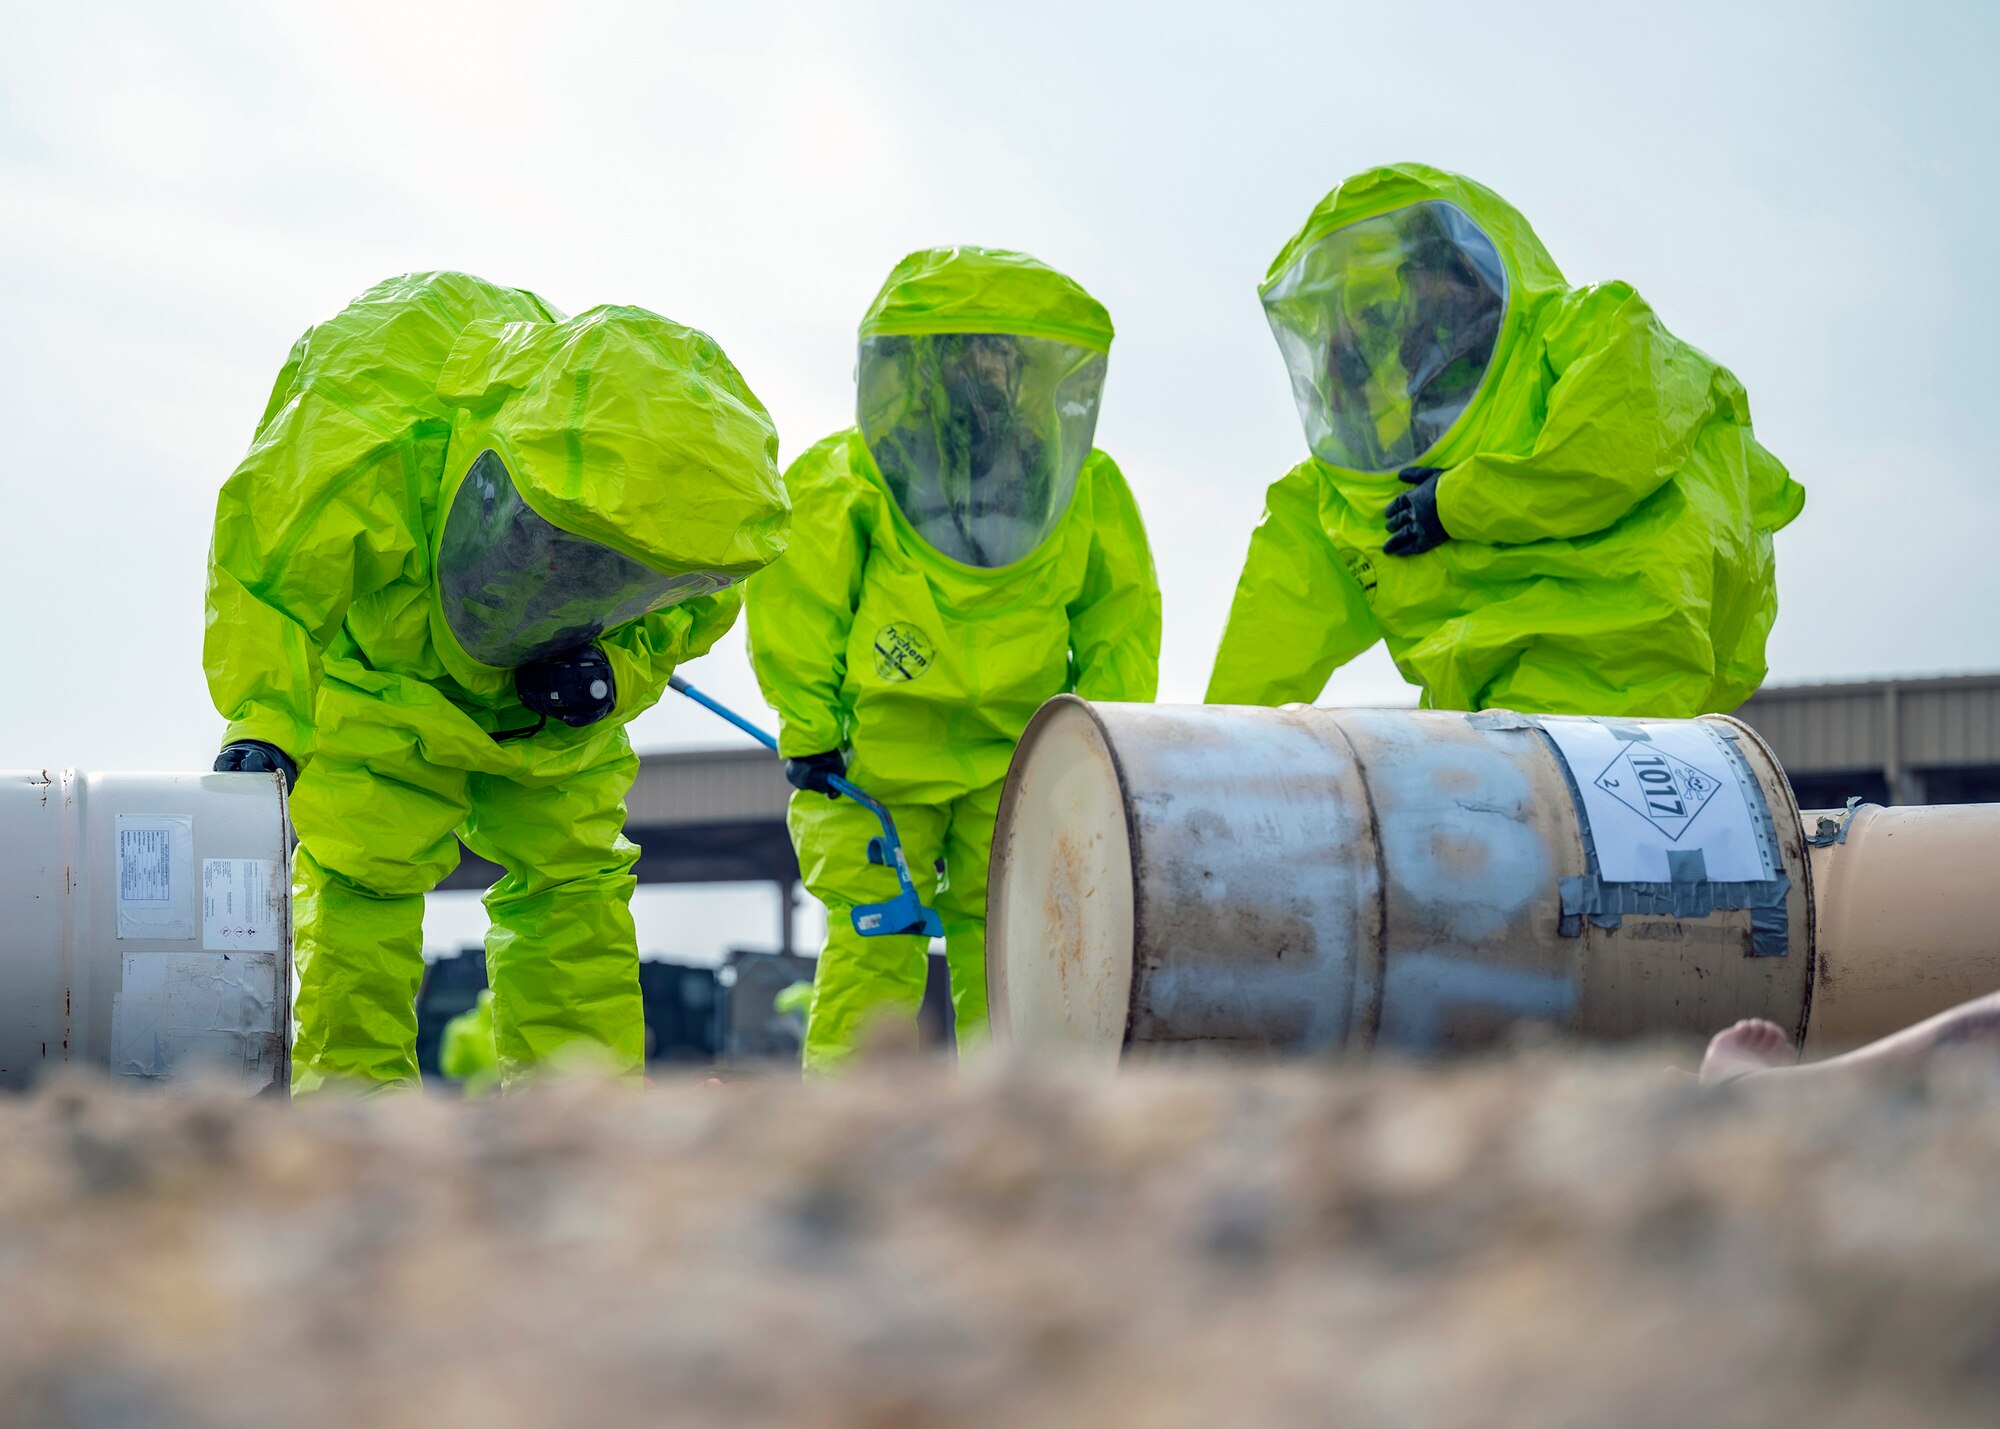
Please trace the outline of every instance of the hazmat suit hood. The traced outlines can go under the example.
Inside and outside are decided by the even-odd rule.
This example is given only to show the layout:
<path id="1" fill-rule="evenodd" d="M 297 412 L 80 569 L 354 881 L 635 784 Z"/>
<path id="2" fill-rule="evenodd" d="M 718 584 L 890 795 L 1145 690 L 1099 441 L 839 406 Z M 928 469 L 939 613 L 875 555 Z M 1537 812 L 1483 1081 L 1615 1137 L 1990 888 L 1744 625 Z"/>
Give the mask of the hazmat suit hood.
<path id="1" fill-rule="evenodd" d="M 1335 470 L 1378 476 L 1431 459 L 1449 439 L 1476 430 L 1485 398 L 1542 309 L 1567 291 L 1566 281 L 1524 217 L 1496 193 L 1466 178 L 1421 164 L 1400 164 L 1367 170 L 1329 192 L 1273 262 L 1258 292 L 1287 365 L 1309 445 L 1318 459 Z"/>
<path id="2" fill-rule="evenodd" d="M 784 550 L 790 507 L 776 467 L 777 437 L 766 410 L 712 339 L 639 308 L 603 306 L 563 323 L 478 321 L 464 332 L 439 375 L 438 395 L 455 409 L 434 553 L 440 617 L 453 645 L 480 667 L 511 668 L 588 643 L 603 632 L 666 606 L 726 588 L 776 559 Z"/>
<path id="3" fill-rule="evenodd" d="M 977 247 L 947 247 L 914 252 L 895 267 L 859 327 L 857 415 L 862 445 L 900 514 L 927 547 L 960 565 L 991 570 L 1016 564 L 1040 548 L 1068 510 L 1082 466 L 1091 452 L 1113 330 L 1106 309 L 1072 280 L 1025 254 Z"/>

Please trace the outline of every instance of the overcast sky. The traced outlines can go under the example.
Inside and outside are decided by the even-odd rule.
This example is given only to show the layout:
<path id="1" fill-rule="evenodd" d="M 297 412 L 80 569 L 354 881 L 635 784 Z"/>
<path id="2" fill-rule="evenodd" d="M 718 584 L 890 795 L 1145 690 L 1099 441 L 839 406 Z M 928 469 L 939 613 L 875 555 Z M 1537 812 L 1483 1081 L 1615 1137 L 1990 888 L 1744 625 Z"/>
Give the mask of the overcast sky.
<path id="1" fill-rule="evenodd" d="M 1268 262 L 1321 195 L 1349 172 L 1415 158 L 1477 176 L 1522 208 L 1572 281 L 1631 280 L 1673 330 L 1731 366 L 1749 387 L 1758 433 L 1807 487 L 1806 515 L 1778 539 L 1782 610 L 1769 654 L 1777 681 L 2000 668 L 2000 499 L 1986 418 L 2000 384 L 2000 260 L 1995 259 L 2000 5 L 1178 4 L 841 5 L 43 4 L 0 4 L 0 476 L 8 535 L 0 568 L 0 767 L 205 768 L 221 731 L 199 669 L 203 567 L 215 491 L 241 454 L 278 365 L 296 334 L 384 275 L 449 266 L 538 291 L 572 313 L 604 301 L 643 305 L 714 334 L 776 416 L 787 459 L 850 418 L 854 326 L 893 261 L 921 245 L 968 242 L 1026 249 L 1074 276 L 1108 305 L 1118 329 L 1098 439 L 1125 469 L 1150 525 L 1167 602 L 1162 698 L 1198 700 L 1262 490 L 1305 452 L 1282 367 L 1253 292 Z M 642 750 L 731 742 L 710 716 L 671 701 L 631 726 Z M 1400 702 L 1411 694 L 1379 651 L 1334 676 L 1325 702 Z M 754 707 L 740 627 L 690 677 Z"/>

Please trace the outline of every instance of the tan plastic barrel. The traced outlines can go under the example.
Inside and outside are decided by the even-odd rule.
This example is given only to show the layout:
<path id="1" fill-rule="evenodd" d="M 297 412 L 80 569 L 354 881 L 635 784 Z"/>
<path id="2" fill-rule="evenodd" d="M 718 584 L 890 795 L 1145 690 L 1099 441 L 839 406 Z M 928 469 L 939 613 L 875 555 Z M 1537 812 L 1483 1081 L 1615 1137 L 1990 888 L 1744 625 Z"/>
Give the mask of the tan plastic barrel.
<path id="1" fill-rule="evenodd" d="M 1642 750 L 1669 727 L 1697 724 L 1705 786 L 1756 807 L 1768 877 L 1753 888 L 1685 882 L 1636 894 L 1601 877 L 1618 812 L 1590 831 L 1580 789 L 1613 771 L 1570 766 L 1555 740 L 1566 720 L 1421 711 L 1092 704 L 1068 695 L 1046 704 L 1023 735 L 1000 800 L 989 900 L 988 977 L 996 1037 L 1033 1051 L 1061 1050 L 1110 1062 L 1131 1048 L 1448 1053 L 1487 1045 L 1525 1021 L 1589 1037 L 1704 1036 L 1742 1016 L 1765 1016 L 1802 1035 L 1814 976 L 1810 873 L 1796 806 L 1776 759 L 1750 729 L 1730 719 L 1619 722 L 1617 737 Z"/>
<path id="2" fill-rule="evenodd" d="M 1852 811 L 1808 813 L 1804 821 L 1821 845 L 1810 849 L 1816 892 L 1818 974 L 1804 1054 L 1811 1058 L 1837 1053 L 1898 1030 L 1967 1000 L 2000 991 L 2000 804 L 1960 806 L 1860 807 Z"/>

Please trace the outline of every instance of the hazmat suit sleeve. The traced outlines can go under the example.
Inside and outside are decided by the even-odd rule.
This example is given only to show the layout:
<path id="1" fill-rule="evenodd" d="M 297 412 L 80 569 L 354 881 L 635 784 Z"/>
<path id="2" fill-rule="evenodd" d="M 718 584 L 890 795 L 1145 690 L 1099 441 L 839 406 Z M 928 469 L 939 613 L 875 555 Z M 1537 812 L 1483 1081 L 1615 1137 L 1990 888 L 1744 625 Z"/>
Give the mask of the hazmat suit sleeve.
<path id="1" fill-rule="evenodd" d="M 1106 454 L 1094 451 L 1084 476 L 1092 484 L 1092 536 L 1083 586 L 1069 606 L 1072 659 L 1070 689 L 1087 699 L 1150 702 L 1156 697 L 1162 621 L 1160 589 L 1141 515 L 1120 470 Z"/>
<path id="2" fill-rule="evenodd" d="M 433 474 L 420 470 L 412 434 L 366 414 L 301 377 L 310 333 L 294 349 L 247 454 L 220 492 L 210 551 L 203 661 L 214 703 L 228 723 L 224 741 L 263 739 L 288 753 L 304 769 L 315 746 L 314 703 L 322 672 L 322 658 L 353 601 L 387 586 L 424 561 L 413 496 Z"/>
<path id="3" fill-rule="evenodd" d="M 1582 536 L 1607 529 L 1684 467 L 1709 412 L 1713 363 L 1663 329 L 1651 309 L 1628 284 L 1609 283 L 1578 291 L 1546 331 L 1539 361 L 1556 378 L 1547 395 L 1546 417 L 1528 455 L 1479 454 L 1448 470 L 1438 484 L 1438 510 L 1445 529 L 1453 538 L 1500 544 Z"/>
<path id="4" fill-rule="evenodd" d="M 780 713 L 780 754 L 790 759 L 835 749 L 843 744 L 845 723 L 840 693 L 845 677 L 847 641 L 860 599 L 869 544 L 864 524 L 863 487 L 849 467 L 845 435 L 821 443 L 800 456 L 784 474 L 793 505 L 792 534 L 786 555 L 751 579 L 746 597 L 751 660 L 765 699 Z"/>
<path id="5" fill-rule="evenodd" d="M 606 633 L 598 640 L 612 666 L 617 696 L 616 717 L 626 720 L 652 707 L 661 698 L 676 667 L 709 651 L 732 626 L 744 602 L 741 585 L 671 606 Z"/>
<path id="6" fill-rule="evenodd" d="M 1207 703 L 1272 705 L 1314 700 L 1324 688 L 1334 669 L 1371 647 L 1382 633 L 1360 585 L 1337 555 L 1319 515 L 1320 478 L 1314 464 L 1307 461 L 1269 488 L 1266 511 L 1253 535 L 1206 695 Z"/>

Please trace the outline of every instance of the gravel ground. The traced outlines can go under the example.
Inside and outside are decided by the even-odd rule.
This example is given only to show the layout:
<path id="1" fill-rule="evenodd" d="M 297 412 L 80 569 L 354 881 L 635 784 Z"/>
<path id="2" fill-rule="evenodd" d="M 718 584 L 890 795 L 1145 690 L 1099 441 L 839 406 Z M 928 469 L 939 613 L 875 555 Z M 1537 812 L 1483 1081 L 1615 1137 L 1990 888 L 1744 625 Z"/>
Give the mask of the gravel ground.
<path id="1" fill-rule="evenodd" d="M 1985 1425 L 2000 1421 L 2000 1067 L 1959 1062 L 1918 1086 L 1702 1093 L 1662 1075 L 1659 1055 L 1575 1058 L 1545 1051 L 1446 1069 L 1160 1065 L 1102 1081 L 1060 1071 L 883 1069 L 830 1088 L 768 1080 L 630 1091 L 574 1084 L 488 1104 L 419 1097 L 287 1105 L 200 1091 L 149 1095 L 72 1082 L 0 1106 L 0 1424 L 151 1426 L 928 1425 L 1757 1426 Z"/>

